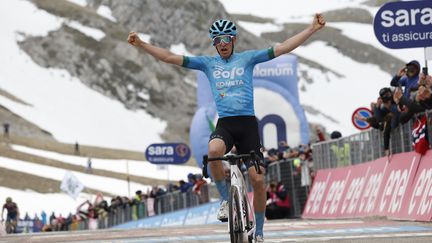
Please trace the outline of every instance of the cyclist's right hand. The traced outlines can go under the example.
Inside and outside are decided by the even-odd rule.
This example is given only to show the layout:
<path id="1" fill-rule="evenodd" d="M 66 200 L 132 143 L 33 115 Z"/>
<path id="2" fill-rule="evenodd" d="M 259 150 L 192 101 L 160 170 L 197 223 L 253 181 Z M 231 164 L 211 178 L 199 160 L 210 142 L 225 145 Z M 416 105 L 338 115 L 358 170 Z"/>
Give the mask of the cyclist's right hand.
<path id="1" fill-rule="evenodd" d="M 127 40 L 129 43 L 135 46 L 138 46 L 143 42 L 139 37 L 137 32 L 136 32 L 133 31 L 129 33 Z"/>

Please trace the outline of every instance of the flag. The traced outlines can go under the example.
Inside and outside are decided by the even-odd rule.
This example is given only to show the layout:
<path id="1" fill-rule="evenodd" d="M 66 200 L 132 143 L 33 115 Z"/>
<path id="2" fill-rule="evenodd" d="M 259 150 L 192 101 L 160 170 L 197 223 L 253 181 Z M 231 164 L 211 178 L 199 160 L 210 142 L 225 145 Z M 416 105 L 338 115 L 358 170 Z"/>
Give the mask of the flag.
<path id="1" fill-rule="evenodd" d="M 215 131 L 215 126 L 213 122 L 206 113 L 206 117 L 210 131 L 213 132 Z"/>
<path id="2" fill-rule="evenodd" d="M 425 115 L 424 114 L 421 118 L 417 118 L 413 125 L 412 136 L 412 143 L 414 150 L 418 153 L 422 154 L 422 155 L 426 153 L 426 152 L 429 148 L 429 144 L 427 136 L 427 119 Z"/>
<path id="3" fill-rule="evenodd" d="M 73 175 L 70 171 L 66 171 L 62 182 L 60 187 L 61 191 L 62 191 L 66 193 L 75 200 L 83 189 L 84 189 L 84 185 L 78 180 L 78 178 Z"/>

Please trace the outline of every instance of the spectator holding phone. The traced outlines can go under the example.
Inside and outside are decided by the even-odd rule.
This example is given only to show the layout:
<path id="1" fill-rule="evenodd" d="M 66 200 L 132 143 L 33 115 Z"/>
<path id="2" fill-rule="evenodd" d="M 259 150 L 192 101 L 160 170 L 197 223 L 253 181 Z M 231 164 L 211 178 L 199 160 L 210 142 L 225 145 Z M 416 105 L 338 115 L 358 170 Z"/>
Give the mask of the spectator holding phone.
<path id="1" fill-rule="evenodd" d="M 412 91 L 416 91 L 418 89 L 418 85 L 420 70 L 420 64 L 417 60 L 412 60 L 399 70 L 399 72 L 395 75 L 391 81 L 390 85 L 395 87 L 404 86 L 405 88 L 403 94 L 403 96 L 410 99 L 411 97 L 411 93 Z"/>
<path id="2" fill-rule="evenodd" d="M 405 123 L 407 122 L 417 113 L 425 111 L 427 109 L 432 109 L 432 95 L 431 97 L 432 89 L 432 76 L 428 75 L 427 68 L 423 68 L 423 71 L 419 74 L 418 88 L 417 92 L 414 93 L 412 99 L 405 97 L 400 89 L 397 89 L 394 94 L 394 101 L 398 104 L 402 105 L 407 108 L 401 113 L 400 122 Z"/>

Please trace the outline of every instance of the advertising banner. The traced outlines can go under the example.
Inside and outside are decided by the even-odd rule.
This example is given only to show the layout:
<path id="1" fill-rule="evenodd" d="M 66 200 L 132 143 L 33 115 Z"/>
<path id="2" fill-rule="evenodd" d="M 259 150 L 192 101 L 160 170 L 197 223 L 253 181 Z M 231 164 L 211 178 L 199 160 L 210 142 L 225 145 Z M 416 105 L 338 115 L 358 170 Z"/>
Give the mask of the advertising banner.
<path id="1" fill-rule="evenodd" d="M 432 152 L 428 151 L 426 155 L 422 156 L 416 152 L 402 153 L 391 156 L 390 160 L 386 157 L 371 162 L 340 168 L 319 170 L 316 177 L 302 216 L 304 218 L 354 218 L 374 216 L 384 216 L 388 218 L 428 221 L 432 221 L 432 162 Z"/>
<path id="2" fill-rule="evenodd" d="M 414 168 L 415 179 L 412 181 L 410 190 L 408 191 L 404 201 L 403 200 L 402 209 L 400 213 L 396 218 L 407 219 L 411 219 L 423 221 L 431 221 L 432 217 L 432 162 L 431 164 L 432 156 L 432 152 L 429 150 L 426 155 L 422 156 L 418 166 L 418 168 Z"/>
<path id="3" fill-rule="evenodd" d="M 394 49 L 406 48 L 425 47 L 432 46 L 432 12 L 431 1 L 426 0 L 424 1 L 404 1 L 388 2 L 381 7 L 374 18 L 374 29 L 375 35 L 379 42 L 386 47 Z"/>
<path id="4" fill-rule="evenodd" d="M 185 163 L 189 160 L 191 153 L 190 149 L 187 144 L 179 143 L 162 143 L 158 144 L 152 144 L 146 149 L 145 154 L 146 158 L 150 163 L 157 164 L 181 164 Z"/>
<path id="5" fill-rule="evenodd" d="M 374 161 L 366 163 L 364 164 L 367 166 L 365 170 L 365 186 L 361 194 L 359 203 L 354 216 L 359 217 L 373 216 L 374 212 L 375 212 L 378 205 L 379 197 L 379 192 L 384 180 L 385 174 L 389 164 L 389 161 L 387 157 L 383 157 Z"/>
<path id="6" fill-rule="evenodd" d="M 303 213 L 303 217 L 312 218 L 337 218 L 337 210 L 341 202 L 346 185 L 351 175 L 352 171 L 352 167 L 344 167 L 335 169 L 319 170 L 316 175 L 312 189 L 310 193 Z"/>
<path id="7" fill-rule="evenodd" d="M 379 192 L 378 195 L 380 195 L 378 202 L 378 206 L 374 214 L 377 215 L 391 217 L 398 217 L 402 209 L 402 203 L 407 192 L 411 187 L 419 161 L 419 155 L 414 152 L 406 153 L 393 155 L 385 174 L 384 179 Z"/>

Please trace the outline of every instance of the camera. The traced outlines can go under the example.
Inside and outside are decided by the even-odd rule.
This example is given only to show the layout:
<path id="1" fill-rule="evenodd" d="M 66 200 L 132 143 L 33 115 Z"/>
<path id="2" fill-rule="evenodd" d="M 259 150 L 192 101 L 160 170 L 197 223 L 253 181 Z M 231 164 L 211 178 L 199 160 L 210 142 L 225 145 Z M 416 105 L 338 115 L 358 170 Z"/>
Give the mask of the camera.
<path id="1" fill-rule="evenodd" d="M 393 95 L 391 89 L 386 87 L 387 88 L 383 88 L 379 91 L 379 95 L 383 102 L 387 102 L 392 101 L 393 97 L 391 96 Z"/>

